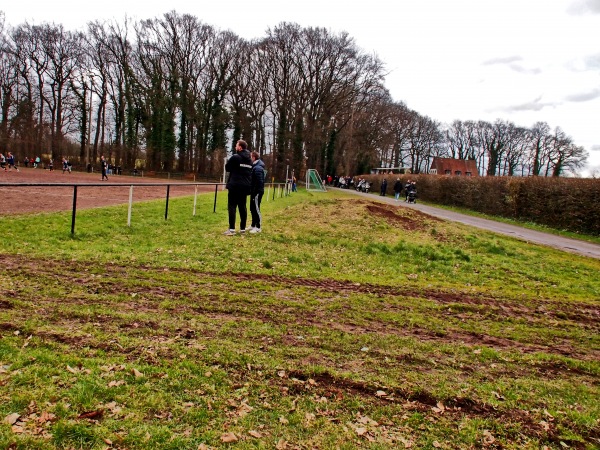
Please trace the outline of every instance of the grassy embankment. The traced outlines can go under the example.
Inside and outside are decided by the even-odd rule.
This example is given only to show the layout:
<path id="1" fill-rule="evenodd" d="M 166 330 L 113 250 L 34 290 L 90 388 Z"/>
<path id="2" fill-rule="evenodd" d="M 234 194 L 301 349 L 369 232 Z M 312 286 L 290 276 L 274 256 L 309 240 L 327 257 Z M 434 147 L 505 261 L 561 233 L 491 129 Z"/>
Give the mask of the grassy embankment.
<path id="1" fill-rule="evenodd" d="M 217 215 L 212 213 L 212 196 L 200 196 L 198 217 L 191 217 L 191 198 L 172 199 L 168 221 L 164 221 L 164 202 L 135 204 L 132 228 L 126 227 L 126 206 L 78 211 L 76 237 L 70 237 L 70 213 L 0 218 L 3 237 L 0 249 L 0 448 L 115 448 L 126 449 L 276 448 L 565 448 L 597 448 L 600 443 L 599 361 L 600 351 L 600 262 L 446 222 L 410 210 L 347 197 L 340 193 L 301 193 L 264 204 L 265 225 L 263 234 L 226 237 L 225 196 L 220 196 Z"/>

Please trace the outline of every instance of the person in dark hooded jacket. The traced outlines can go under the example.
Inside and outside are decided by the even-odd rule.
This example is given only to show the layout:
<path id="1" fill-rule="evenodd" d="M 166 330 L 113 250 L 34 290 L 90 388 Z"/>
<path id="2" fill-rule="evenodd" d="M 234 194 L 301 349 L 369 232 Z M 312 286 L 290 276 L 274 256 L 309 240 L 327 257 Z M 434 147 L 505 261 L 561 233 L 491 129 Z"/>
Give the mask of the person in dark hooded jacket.
<path id="1" fill-rule="evenodd" d="M 247 143 L 240 139 L 236 144 L 236 153 L 230 157 L 225 166 L 226 171 L 230 173 L 226 186 L 228 190 L 228 205 L 229 229 L 223 234 L 231 236 L 235 234 L 236 210 L 239 210 L 240 218 L 240 234 L 245 232 L 247 217 L 247 197 L 250 193 L 251 187 L 251 181 L 252 163 L 250 153 L 247 148 Z"/>
<path id="2" fill-rule="evenodd" d="M 400 194 L 403 188 L 403 186 L 401 180 L 398 178 L 393 187 L 395 194 L 395 200 L 398 201 L 399 199 Z"/>
<path id="3" fill-rule="evenodd" d="M 249 233 L 260 233 L 261 229 L 262 215 L 261 216 L 260 206 L 262 198 L 264 194 L 265 172 L 265 167 L 264 163 L 260 158 L 260 154 L 254 150 L 251 154 L 252 164 L 252 175 L 250 201 L 250 208 L 252 219 L 251 227 Z"/>

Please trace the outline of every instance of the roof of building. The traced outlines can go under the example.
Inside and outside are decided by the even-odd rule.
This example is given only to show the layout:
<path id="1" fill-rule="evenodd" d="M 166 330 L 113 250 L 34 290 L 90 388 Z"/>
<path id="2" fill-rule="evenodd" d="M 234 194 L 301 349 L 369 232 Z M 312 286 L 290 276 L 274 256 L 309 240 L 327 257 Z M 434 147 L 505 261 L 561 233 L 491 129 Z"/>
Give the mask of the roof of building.
<path id="1" fill-rule="evenodd" d="M 434 157 L 430 169 L 430 174 L 434 169 L 439 174 L 445 174 L 449 171 L 450 174 L 455 175 L 458 171 L 462 176 L 469 172 L 471 176 L 477 176 L 479 175 L 476 162 L 475 160 L 467 160 L 451 158 Z"/>

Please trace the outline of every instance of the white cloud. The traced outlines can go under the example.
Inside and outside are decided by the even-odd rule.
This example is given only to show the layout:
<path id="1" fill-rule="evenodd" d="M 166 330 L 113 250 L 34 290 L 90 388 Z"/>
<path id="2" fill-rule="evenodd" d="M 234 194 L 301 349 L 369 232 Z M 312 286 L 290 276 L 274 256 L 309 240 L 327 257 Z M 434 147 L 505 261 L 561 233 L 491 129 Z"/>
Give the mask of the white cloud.
<path id="1" fill-rule="evenodd" d="M 482 65 L 486 65 L 507 64 L 511 64 L 522 60 L 524 59 L 520 56 L 515 55 L 515 56 L 502 57 L 494 58 L 487 60 L 482 63 Z"/>
<path id="2" fill-rule="evenodd" d="M 494 109 L 497 111 L 513 112 L 530 111 L 540 111 L 546 108 L 559 106 L 561 103 L 553 102 L 542 102 L 542 96 L 540 96 L 535 99 L 531 101 L 523 103 Z"/>
<path id="3" fill-rule="evenodd" d="M 593 70 L 600 69 L 600 53 L 596 53 L 598 54 L 590 55 L 584 58 L 584 62 L 585 66 L 588 70 Z"/>
<path id="4" fill-rule="evenodd" d="M 567 11 L 571 14 L 577 15 L 588 14 L 600 14 L 600 0 L 576 0 L 568 7 Z"/>
<path id="5" fill-rule="evenodd" d="M 568 95 L 565 99 L 566 101 L 577 102 L 585 102 L 596 99 L 596 98 L 600 97 L 600 89 L 594 89 L 591 91 Z"/>
<path id="6" fill-rule="evenodd" d="M 541 73 L 543 71 L 539 68 L 535 68 L 529 69 L 520 64 L 510 64 L 509 66 L 511 70 L 512 70 L 519 73 L 536 75 Z"/>

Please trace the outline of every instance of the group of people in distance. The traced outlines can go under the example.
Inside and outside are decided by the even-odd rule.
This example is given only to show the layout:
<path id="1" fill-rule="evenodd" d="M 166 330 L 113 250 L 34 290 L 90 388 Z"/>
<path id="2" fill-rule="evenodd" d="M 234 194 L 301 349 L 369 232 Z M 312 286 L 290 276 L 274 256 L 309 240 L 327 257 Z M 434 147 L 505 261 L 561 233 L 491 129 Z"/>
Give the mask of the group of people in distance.
<path id="1" fill-rule="evenodd" d="M 0 154 L 0 168 L 5 170 L 4 171 L 12 170 L 13 168 L 18 172 L 20 171 L 19 170 L 15 164 L 14 157 L 14 156 L 11 152 L 7 152 L 6 156 L 1 153 Z"/>
<path id="2" fill-rule="evenodd" d="M 250 209 L 252 222 L 248 233 L 261 233 L 262 219 L 260 209 L 261 201 L 264 194 L 264 187 L 266 172 L 264 162 L 260 159 L 260 155 L 257 151 L 249 152 L 247 144 L 244 140 L 238 140 L 235 147 L 236 153 L 230 157 L 226 164 L 225 169 L 230 174 L 226 186 L 228 190 L 228 207 L 229 229 L 223 234 L 230 237 L 236 234 L 235 224 L 237 211 L 239 211 L 240 219 L 240 233 L 246 233 L 247 213 L 247 198 L 250 194 Z"/>
<path id="3" fill-rule="evenodd" d="M 416 193 L 416 182 L 409 179 L 404 187 L 399 177 L 397 179 L 393 187 L 395 195 L 395 200 L 398 201 L 401 193 L 404 188 L 405 194 L 405 201 L 408 202 L 410 193 L 412 192 Z M 387 182 L 384 178 L 381 189 L 381 195 L 385 197 L 387 185 Z M 383 187 L 385 182 L 385 188 Z"/>

